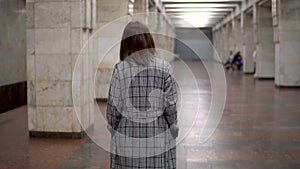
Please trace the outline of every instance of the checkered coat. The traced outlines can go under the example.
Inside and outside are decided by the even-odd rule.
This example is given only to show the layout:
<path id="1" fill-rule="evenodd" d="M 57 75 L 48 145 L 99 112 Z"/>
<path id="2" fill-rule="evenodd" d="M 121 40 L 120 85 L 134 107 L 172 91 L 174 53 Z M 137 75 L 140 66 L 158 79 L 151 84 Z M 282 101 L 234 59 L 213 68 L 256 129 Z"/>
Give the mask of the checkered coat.
<path id="1" fill-rule="evenodd" d="M 175 140 L 172 136 L 169 129 L 172 125 L 177 123 L 177 117 L 176 102 L 177 98 L 176 91 L 176 85 L 172 74 L 172 70 L 170 64 L 160 59 L 156 58 L 152 62 L 146 65 L 141 65 L 126 60 L 122 61 L 115 65 L 110 85 L 107 110 L 106 114 L 108 122 L 108 127 L 112 134 L 111 145 L 111 169 L 176 169 L 176 153 Z"/>

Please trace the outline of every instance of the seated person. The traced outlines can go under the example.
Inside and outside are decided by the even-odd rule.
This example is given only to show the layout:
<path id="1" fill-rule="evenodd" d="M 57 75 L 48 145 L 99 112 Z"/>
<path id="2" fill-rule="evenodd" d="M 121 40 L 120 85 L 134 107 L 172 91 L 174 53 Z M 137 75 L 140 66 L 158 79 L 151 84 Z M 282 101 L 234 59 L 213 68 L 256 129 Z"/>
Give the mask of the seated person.
<path id="1" fill-rule="evenodd" d="M 230 68 L 226 65 L 231 65 L 232 62 L 234 58 L 234 55 L 232 51 L 230 51 L 230 53 L 228 54 L 230 54 L 227 60 L 224 64 L 224 66 L 227 68 L 225 69 L 229 69 Z"/>
<path id="2" fill-rule="evenodd" d="M 234 56 L 233 61 L 232 59 L 231 65 L 236 64 L 237 65 L 237 69 L 240 70 L 243 64 L 242 60 L 242 56 L 240 55 L 240 51 L 238 51 Z"/>

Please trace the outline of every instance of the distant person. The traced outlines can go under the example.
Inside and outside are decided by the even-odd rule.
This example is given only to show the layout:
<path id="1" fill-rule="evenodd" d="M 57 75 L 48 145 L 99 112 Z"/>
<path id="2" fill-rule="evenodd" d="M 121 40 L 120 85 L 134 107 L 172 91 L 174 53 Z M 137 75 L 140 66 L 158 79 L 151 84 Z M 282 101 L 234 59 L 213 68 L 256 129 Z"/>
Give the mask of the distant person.
<path id="1" fill-rule="evenodd" d="M 242 57 L 240 53 L 240 51 L 239 51 L 234 55 L 234 59 L 232 61 L 232 66 L 234 63 L 237 67 L 237 70 L 240 70 L 243 64 Z"/>
<path id="2" fill-rule="evenodd" d="M 227 68 L 225 69 L 229 69 L 231 65 L 234 58 L 234 56 L 233 51 L 230 51 L 229 54 L 228 58 L 225 63 L 224 66 Z"/>
<path id="3" fill-rule="evenodd" d="M 257 53 L 255 49 L 253 52 L 252 58 L 253 56 L 254 66 L 254 74 L 256 70 L 256 63 Z"/>

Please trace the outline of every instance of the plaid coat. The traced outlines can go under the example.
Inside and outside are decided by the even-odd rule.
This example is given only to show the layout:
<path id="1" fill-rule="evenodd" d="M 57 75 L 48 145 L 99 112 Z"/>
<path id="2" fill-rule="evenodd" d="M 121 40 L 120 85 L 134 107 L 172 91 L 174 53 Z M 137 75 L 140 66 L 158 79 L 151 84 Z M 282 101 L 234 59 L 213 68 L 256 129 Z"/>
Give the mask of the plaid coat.
<path id="1" fill-rule="evenodd" d="M 111 145 L 111 168 L 114 169 L 176 169 L 176 153 L 175 140 L 172 136 L 169 129 L 173 124 L 177 124 L 177 114 L 176 103 L 177 99 L 176 86 L 174 79 L 172 76 L 172 70 L 170 64 L 155 57 L 154 61 L 146 65 L 139 65 L 126 59 L 115 65 L 110 85 L 107 110 L 106 114 L 108 122 L 108 127 L 112 134 Z"/>

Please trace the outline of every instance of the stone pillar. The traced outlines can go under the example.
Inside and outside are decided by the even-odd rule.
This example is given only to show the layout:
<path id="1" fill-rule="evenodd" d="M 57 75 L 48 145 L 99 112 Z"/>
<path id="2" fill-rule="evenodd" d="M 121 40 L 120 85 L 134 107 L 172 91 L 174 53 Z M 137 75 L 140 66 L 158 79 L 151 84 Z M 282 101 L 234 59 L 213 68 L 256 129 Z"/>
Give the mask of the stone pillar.
<path id="1" fill-rule="evenodd" d="M 157 18 L 158 12 L 156 4 L 151 1 L 149 1 L 149 11 L 148 22 L 148 26 L 150 30 L 151 31 L 157 32 L 158 20 Z M 156 39 L 155 40 L 156 42 Z"/>
<path id="2" fill-rule="evenodd" d="M 254 12 L 253 22 L 254 20 L 254 26 L 256 49 L 257 55 L 255 61 L 256 59 L 256 69 L 254 77 L 259 78 L 274 78 L 275 67 L 274 63 L 275 53 L 273 38 L 273 29 L 272 22 L 271 7 L 266 7 L 255 4 L 253 14 Z"/>
<path id="3" fill-rule="evenodd" d="M 219 30 L 215 30 L 215 32 L 213 32 L 213 37 L 214 53 L 214 60 L 221 63 L 222 61 L 220 57 L 222 56 L 220 54 L 221 50 L 220 52 L 221 48 L 220 49 L 221 36 L 220 38 L 221 34 L 220 33 L 221 29 L 217 29 Z"/>
<path id="4" fill-rule="evenodd" d="M 158 54 L 159 57 L 169 62 L 173 61 L 174 57 L 167 53 L 174 51 L 168 51 L 170 50 L 170 46 L 169 37 L 170 36 L 169 32 L 170 26 L 165 17 L 167 17 L 159 12 L 158 19 L 158 25 L 157 34 L 158 32 L 156 46 Z"/>
<path id="5" fill-rule="evenodd" d="M 0 113 L 6 112 L 10 110 L 14 109 L 27 104 L 27 92 L 26 85 L 27 81 L 26 72 L 26 11 L 26 5 L 24 1 L 16 0 L 0 0 L 0 18 L 1 22 L 0 29 L 0 38 L 1 36 L 0 45 Z"/>
<path id="6" fill-rule="evenodd" d="M 221 52 L 222 48 L 222 42 L 221 44 L 222 38 L 221 40 L 222 36 L 222 33 L 221 35 L 222 28 L 220 28 L 217 30 L 217 34 L 216 39 L 215 38 L 214 36 L 214 38 L 216 41 L 217 43 L 216 42 L 217 46 L 217 50 L 220 63 L 221 62 L 223 61 L 222 58 L 222 54 L 221 56 L 222 50 Z"/>
<path id="7" fill-rule="evenodd" d="M 112 74 L 114 66 L 119 61 L 119 57 L 120 43 L 122 38 L 122 34 L 125 27 L 130 19 L 129 14 L 129 0 L 97 0 L 97 30 L 99 30 L 95 37 L 95 41 L 97 41 L 97 62 L 102 58 L 101 63 L 95 62 L 95 66 L 97 70 L 95 84 L 95 92 L 96 98 L 102 99 L 106 99 L 108 96 L 109 87 Z"/>
<path id="8" fill-rule="evenodd" d="M 300 12 L 300 5 L 299 0 L 273 0 L 272 6 L 273 16 L 274 31 L 275 51 L 275 84 L 278 86 L 295 86 L 300 87 L 300 26 L 300 18 L 299 20 Z"/>
<path id="9" fill-rule="evenodd" d="M 143 23 L 148 24 L 148 17 L 149 5 L 149 1 L 147 0 L 135 0 L 134 3 L 134 14 L 140 14 L 133 17 L 135 17 L 134 20 L 137 20 Z"/>
<path id="10" fill-rule="evenodd" d="M 223 33 L 223 54 L 222 58 L 223 56 L 223 61 L 226 61 L 228 58 L 230 49 L 229 48 L 229 41 L 228 43 L 229 35 L 229 23 L 227 23 L 224 28 Z"/>
<path id="11" fill-rule="evenodd" d="M 217 39 L 218 35 L 218 30 L 214 30 L 213 33 L 213 43 L 212 41 L 214 49 L 213 48 L 214 52 L 213 50 L 214 53 L 214 57 L 213 55 L 215 61 L 219 61 L 217 55 L 218 47 L 218 43 L 216 39 Z"/>
<path id="12" fill-rule="evenodd" d="M 171 31 L 172 38 L 171 39 L 171 49 L 174 54 L 175 51 L 175 45 L 176 35 L 175 31 L 175 27 L 173 24 Z"/>
<path id="13" fill-rule="evenodd" d="M 225 28 L 224 26 L 220 28 L 220 36 L 219 40 L 220 46 L 219 54 L 220 58 L 222 61 L 222 62 L 226 61 L 227 58 L 224 51 L 225 47 L 225 41 L 226 37 Z"/>
<path id="14" fill-rule="evenodd" d="M 214 38 L 216 42 L 217 46 L 218 57 L 217 55 L 218 58 L 217 58 L 221 63 L 222 61 L 221 55 L 222 57 L 221 52 L 222 48 L 221 44 L 222 45 L 221 41 L 222 43 L 222 38 L 221 29 L 219 29 L 218 28 L 217 33 L 216 39 Z"/>
<path id="15" fill-rule="evenodd" d="M 156 4 L 152 1 L 149 1 L 149 9 L 148 22 L 148 26 L 151 32 L 156 32 L 153 34 L 152 35 L 154 39 L 155 44 L 157 47 L 159 40 L 159 35 L 157 33 L 159 29 L 158 27 L 159 25 L 159 20 L 158 18 L 160 14 L 158 11 Z"/>
<path id="16" fill-rule="evenodd" d="M 165 46 L 166 44 L 165 48 L 168 52 L 173 53 L 174 51 L 172 46 L 172 42 L 175 40 L 171 37 L 175 37 L 173 36 L 173 32 L 171 23 L 168 22 L 166 18 L 165 21 L 166 25 L 165 34 L 168 36 L 165 36 Z M 167 60 L 171 61 L 175 58 L 171 57 Z"/>
<path id="17" fill-rule="evenodd" d="M 237 29 L 236 27 L 237 23 L 235 19 L 232 19 L 231 22 L 231 31 L 230 46 L 230 50 L 234 52 L 236 51 L 235 48 L 236 50 L 237 41 L 236 43 L 238 36 L 237 38 L 236 31 L 237 33 Z"/>
<path id="18" fill-rule="evenodd" d="M 89 0 L 59 1 L 55 0 L 37 1 L 27 0 L 26 4 L 27 12 L 27 63 L 28 95 L 28 124 L 30 136 L 47 136 L 76 137 L 82 137 L 84 131 L 91 127 L 94 121 L 93 119 L 94 101 L 91 95 L 91 75 L 90 63 L 91 59 L 88 52 L 83 52 L 82 62 L 77 63 L 81 64 L 74 74 L 73 70 L 81 49 L 88 38 L 92 29 L 92 22 L 93 16 L 90 10 L 94 4 Z M 77 91 L 75 97 L 72 93 L 72 88 Z M 75 80 L 71 81 L 73 76 L 75 76 Z M 76 103 L 76 108 L 73 107 Z"/>
<path id="19" fill-rule="evenodd" d="M 231 49 L 234 53 L 238 51 L 242 51 L 242 45 L 241 28 L 241 24 L 240 19 L 234 18 L 232 21 L 232 30 L 233 44 L 231 48 Z"/>
<path id="20" fill-rule="evenodd" d="M 167 16 L 157 11 L 157 5 L 154 1 L 146 0 L 137 0 L 135 1 L 134 2 L 134 12 L 135 14 L 133 19 L 138 20 L 148 25 L 149 29 L 155 32 L 157 34 L 153 34 L 154 40 L 155 38 L 156 47 L 158 47 L 163 50 L 173 53 L 174 49 L 174 38 L 174 28 L 167 20 Z M 166 53 L 162 54 L 162 53 L 157 54 L 160 56 L 164 59 L 168 61 L 172 61 L 175 57 L 171 57 L 170 54 L 166 55 Z"/>
<path id="21" fill-rule="evenodd" d="M 238 19 L 234 19 L 235 21 L 234 20 L 235 24 L 234 28 L 235 40 L 235 46 L 234 50 L 235 52 L 237 51 L 241 51 L 241 53 L 243 49 L 243 45 L 242 40 L 243 40 L 242 35 L 241 24 L 241 20 L 239 17 Z"/>
<path id="22" fill-rule="evenodd" d="M 174 59 L 174 56 L 170 56 L 174 51 L 175 36 L 174 29 L 173 25 L 168 22 L 167 17 L 167 16 L 159 12 L 158 12 L 156 4 L 151 1 L 151 3 L 149 3 L 149 13 L 147 14 L 148 18 L 148 24 L 147 24 L 150 30 L 150 31 L 154 32 L 152 35 L 155 41 L 156 49 L 157 47 L 158 56 L 170 62 Z"/>
<path id="23" fill-rule="evenodd" d="M 254 41 L 253 21 L 253 15 L 250 13 L 241 12 L 241 23 L 243 47 L 242 55 L 243 59 L 243 72 L 246 73 L 253 73 L 254 71 L 254 64 L 253 57 L 252 57 L 255 46 Z"/>
<path id="24" fill-rule="evenodd" d="M 231 51 L 235 52 L 234 49 L 234 40 L 235 34 L 234 36 L 233 31 L 234 21 L 230 21 L 227 26 L 228 26 L 228 40 L 227 38 L 228 42 L 227 40 L 228 46 L 228 51 Z M 229 52 L 228 53 L 229 56 Z"/>
<path id="25" fill-rule="evenodd" d="M 164 25 L 163 16 L 160 12 L 157 17 L 157 35 L 156 39 L 157 39 L 156 43 L 156 47 L 158 50 L 157 49 L 159 57 L 163 55 L 164 54 L 159 51 L 161 50 L 159 49 L 164 50 L 164 45 L 163 38 L 164 40 L 163 33 L 164 35 L 163 29 Z"/>

